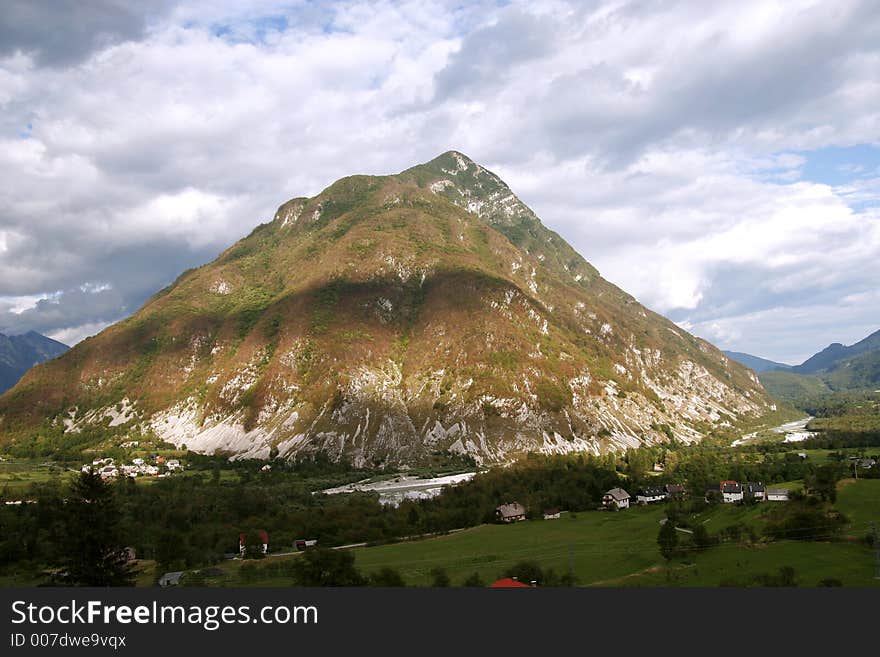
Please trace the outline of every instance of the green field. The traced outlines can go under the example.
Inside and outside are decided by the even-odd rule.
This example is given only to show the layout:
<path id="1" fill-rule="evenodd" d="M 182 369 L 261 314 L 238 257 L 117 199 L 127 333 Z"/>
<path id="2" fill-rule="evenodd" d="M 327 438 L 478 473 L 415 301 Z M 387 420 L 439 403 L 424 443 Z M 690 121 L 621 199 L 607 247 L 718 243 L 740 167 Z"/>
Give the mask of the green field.
<path id="1" fill-rule="evenodd" d="M 27 461 L 0 461 L 0 493 L 5 489 L 12 494 L 18 494 L 25 491 L 33 484 L 46 483 L 54 479 L 62 481 L 79 470 L 74 470 L 68 465 Z"/>
<path id="2" fill-rule="evenodd" d="M 871 522 L 876 522 L 880 530 L 880 479 L 861 479 L 857 480 L 847 479 L 838 483 L 838 498 L 835 506 L 845 514 L 855 528 L 865 528 Z"/>
<path id="3" fill-rule="evenodd" d="M 873 579 L 873 554 L 866 545 L 851 543 L 820 543 L 789 541 L 767 544 L 724 543 L 684 560 L 675 560 L 668 566 L 659 554 L 656 538 L 663 512 L 661 508 L 642 509 L 637 508 L 615 514 L 595 513 L 579 514 L 575 521 L 563 516 L 562 520 L 526 522 L 513 526 L 485 526 L 450 536 L 420 542 L 356 549 L 357 565 L 367 573 L 385 566 L 395 567 L 409 584 L 424 585 L 430 584 L 430 569 L 444 567 L 456 585 L 470 574 L 477 571 L 486 582 L 497 578 L 505 568 L 521 560 L 531 560 L 564 573 L 572 562 L 579 585 L 594 586 L 717 586 L 723 583 L 747 586 L 755 575 L 776 573 L 781 566 L 792 565 L 802 586 L 815 586 L 821 579 L 834 578 L 849 586 L 880 585 L 880 581 Z M 773 504 L 767 503 L 753 507 L 721 506 L 710 512 L 705 525 L 712 533 L 736 523 L 757 527 Z"/>
<path id="4" fill-rule="evenodd" d="M 862 541 L 873 514 L 880 510 L 880 480 L 842 481 L 836 507 L 850 519 L 851 528 L 844 531 L 845 541 L 822 542 L 743 540 L 728 542 L 667 562 L 660 555 L 657 543 L 660 520 L 666 516 L 662 506 L 632 508 L 618 513 L 586 512 L 574 514 L 564 513 L 560 520 L 536 520 L 507 525 L 485 525 L 433 538 L 353 549 L 357 568 L 367 575 L 388 566 L 398 571 L 408 585 L 430 586 L 433 569 L 444 568 L 455 587 L 475 572 L 487 583 L 501 576 L 506 569 L 521 561 L 533 561 L 562 575 L 572 569 L 580 586 L 689 586 L 750 585 L 758 575 L 775 575 L 783 565 L 794 568 L 798 586 L 815 586 L 823 579 L 834 579 L 846 586 L 880 586 L 880 580 L 874 580 L 873 551 Z M 225 574 L 205 582 L 214 585 L 287 586 L 293 583 L 283 572 L 283 563 L 300 555 L 286 555 L 255 562 L 229 561 L 218 566 Z M 764 503 L 751 506 L 717 505 L 697 517 L 713 536 L 732 524 L 759 531 L 767 518 L 781 503 Z"/>

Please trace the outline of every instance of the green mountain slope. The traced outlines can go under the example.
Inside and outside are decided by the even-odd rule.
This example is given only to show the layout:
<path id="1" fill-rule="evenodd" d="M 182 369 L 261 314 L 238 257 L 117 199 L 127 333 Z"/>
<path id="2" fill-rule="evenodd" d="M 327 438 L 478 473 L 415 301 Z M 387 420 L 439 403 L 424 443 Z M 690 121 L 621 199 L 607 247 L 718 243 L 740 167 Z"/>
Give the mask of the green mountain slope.
<path id="1" fill-rule="evenodd" d="M 546 228 L 497 176 L 453 150 L 427 163 L 390 176 L 354 176 L 341 179 L 313 198 L 295 198 L 281 205 L 271 223 L 263 224 L 208 265 L 186 272 L 131 317 L 80 343 L 62 358 L 36 368 L 0 401 L 0 431 L 8 448 L 50 451 L 60 445 L 144 431 L 191 449 L 250 457 L 295 457 L 320 451 L 360 463 L 414 463 L 432 452 L 449 451 L 473 456 L 478 462 L 500 462 L 526 452 L 606 451 L 670 439 L 659 427 L 667 424 L 678 441 L 696 441 L 710 426 L 764 413 L 774 405 L 755 375 L 706 342 L 690 335 L 605 280 L 559 236 Z"/>
<path id="2" fill-rule="evenodd" d="M 831 392 L 829 386 L 817 376 L 797 374 L 789 371 L 767 371 L 758 376 L 767 391 L 775 398 L 790 404 L 798 405 L 802 400 L 814 398 Z"/>

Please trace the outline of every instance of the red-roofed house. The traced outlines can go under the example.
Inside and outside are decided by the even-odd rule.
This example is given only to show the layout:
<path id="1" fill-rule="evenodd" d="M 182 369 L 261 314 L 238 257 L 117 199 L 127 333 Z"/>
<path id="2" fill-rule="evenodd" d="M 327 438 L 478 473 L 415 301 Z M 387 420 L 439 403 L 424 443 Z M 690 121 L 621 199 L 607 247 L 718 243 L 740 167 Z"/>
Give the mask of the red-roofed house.
<path id="1" fill-rule="evenodd" d="M 528 585 L 513 578 L 507 577 L 498 580 L 489 586 L 492 588 L 532 588 Z"/>
<path id="2" fill-rule="evenodd" d="M 264 531 L 255 532 L 259 538 L 262 545 L 262 553 L 265 555 L 268 551 L 268 541 L 269 539 L 268 532 Z M 239 538 L 239 544 L 240 554 L 244 557 L 247 547 L 247 535 L 244 533 L 240 533 Z"/>

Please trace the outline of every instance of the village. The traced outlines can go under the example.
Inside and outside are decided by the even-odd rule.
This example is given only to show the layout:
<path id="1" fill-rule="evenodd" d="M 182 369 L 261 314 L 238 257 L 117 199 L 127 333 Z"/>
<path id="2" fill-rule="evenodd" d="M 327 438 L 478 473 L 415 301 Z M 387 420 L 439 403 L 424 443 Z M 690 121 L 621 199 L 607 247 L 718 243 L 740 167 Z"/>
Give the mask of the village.
<path id="1" fill-rule="evenodd" d="M 117 464 L 112 457 L 96 458 L 91 463 L 81 465 L 81 471 L 85 473 L 96 471 L 103 480 L 111 480 L 121 476 L 133 478 L 140 476 L 162 478 L 169 476 L 173 473 L 184 470 L 184 467 L 178 459 L 165 459 L 162 455 L 155 454 L 149 457 L 149 462 L 143 458 L 132 458 L 130 464 L 121 463 Z"/>
<path id="2" fill-rule="evenodd" d="M 705 498 L 706 502 L 738 503 L 770 501 L 774 502 L 789 501 L 789 489 L 768 489 L 761 483 L 748 482 L 743 484 L 728 479 L 706 490 Z M 637 491 L 634 499 L 627 491 L 619 487 L 612 488 L 603 495 L 599 510 L 618 511 L 630 508 L 631 504 L 642 505 L 656 504 L 670 500 L 683 500 L 688 494 L 683 484 L 667 484 L 662 487 L 652 487 L 642 488 Z M 496 517 L 502 524 L 527 520 L 527 511 L 518 501 L 500 505 L 496 509 Z M 562 513 L 558 508 L 544 509 L 542 516 L 544 520 L 560 519 Z"/>

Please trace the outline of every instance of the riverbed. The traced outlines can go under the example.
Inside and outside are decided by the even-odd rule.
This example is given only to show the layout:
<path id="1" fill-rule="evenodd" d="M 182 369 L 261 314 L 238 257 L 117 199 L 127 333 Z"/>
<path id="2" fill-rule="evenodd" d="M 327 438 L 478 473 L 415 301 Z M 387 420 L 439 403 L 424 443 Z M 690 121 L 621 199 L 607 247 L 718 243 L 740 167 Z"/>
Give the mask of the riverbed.
<path id="1" fill-rule="evenodd" d="M 366 480 L 320 491 L 325 494 L 339 494 L 357 492 L 378 492 L 380 503 L 397 507 L 405 499 L 428 499 L 439 495 L 443 488 L 471 480 L 477 472 L 469 472 L 432 478 L 425 478 L 403 475 L 390 479 L 373 482 Z"/>
<path id="2" fill-rule="evenodd" d="M 785 434 L 783 442 L 787 443 L 800 442 L 816 435 L 816 432 L 806 430 L 806 426 L 813 419 L 813 415 L 777 426 L 771 429 L 772 432 L 778 434 Z M 731 443 L 731 447 L 736 447 L 753 441 L 756 439 L 758 432 L 749 433 Z"/>

